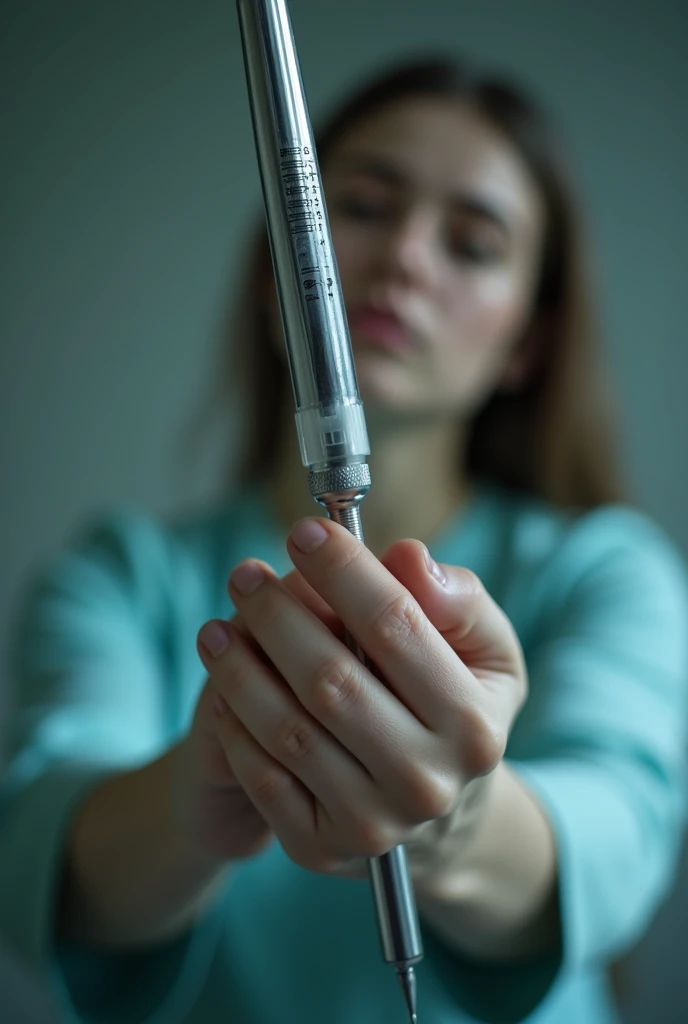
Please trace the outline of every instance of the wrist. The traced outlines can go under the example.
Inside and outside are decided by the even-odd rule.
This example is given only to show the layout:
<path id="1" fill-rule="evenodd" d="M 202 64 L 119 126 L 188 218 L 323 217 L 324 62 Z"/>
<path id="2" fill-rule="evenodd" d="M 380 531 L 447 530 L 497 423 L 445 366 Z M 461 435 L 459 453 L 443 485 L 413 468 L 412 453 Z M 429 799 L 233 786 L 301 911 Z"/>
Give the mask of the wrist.
<path id="1" fill-rule="evenodd" d="M 490 805 L 496 798 L 504 765 L 501 761 L 488 775 L 474 779 L 466 785 L 458 806 L 447 817 L 422 825 L 418 836 L 406 844 L 411 873 L 419 901 L 460 903 L 468 899 L 478 889 L 480 864 L 475 861 L 472 852 L 483 823 L 489 816 Z"/>
<path id="2" fill-rule="evenodd" d="M 513 769 L 504 760 L 480 783 L 472 827 L 462 827 L 460 816 L 453 834 L 448 829 L 443 851 L 436 860 L 436 876 L 424 871 L 417 884 L 419 910 L 427 923 L 457 951 L 481 958 L 517 959 L 556 949 L 560 942 L 560 915 L 558 901 L 556 852 L 552 830 L 544 810 Z"/>

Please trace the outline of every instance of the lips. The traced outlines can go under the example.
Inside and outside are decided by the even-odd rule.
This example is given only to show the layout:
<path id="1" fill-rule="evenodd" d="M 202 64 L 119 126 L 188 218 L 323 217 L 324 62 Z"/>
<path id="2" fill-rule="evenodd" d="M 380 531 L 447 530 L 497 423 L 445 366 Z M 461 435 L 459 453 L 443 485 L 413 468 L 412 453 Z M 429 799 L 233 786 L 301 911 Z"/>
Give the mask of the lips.
<path id="1" fill-rule="evenodd" d="M 348 317 L 350 332 L 359 339 L 391 351 L 407 351 L 415 348 L 415 341 L 411 332 L 397 315 L 391 311 L 377 309 L 371 306 L 362 306 L 353 310 Z"/>

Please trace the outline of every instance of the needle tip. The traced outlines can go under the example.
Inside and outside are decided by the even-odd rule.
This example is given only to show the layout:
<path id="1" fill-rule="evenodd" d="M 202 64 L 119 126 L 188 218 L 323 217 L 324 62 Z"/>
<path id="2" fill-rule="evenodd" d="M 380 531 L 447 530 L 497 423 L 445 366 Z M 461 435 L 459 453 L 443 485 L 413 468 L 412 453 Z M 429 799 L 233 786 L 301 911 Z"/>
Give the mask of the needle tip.
<path id="1" fill-rule="evenodd" d="M 409 965 L 397 969 L 398 978 L 402 989 L 409 1014 L 410 1024 L 417 1024 L 416 999 L 416 981 L 414 969 Z"/>

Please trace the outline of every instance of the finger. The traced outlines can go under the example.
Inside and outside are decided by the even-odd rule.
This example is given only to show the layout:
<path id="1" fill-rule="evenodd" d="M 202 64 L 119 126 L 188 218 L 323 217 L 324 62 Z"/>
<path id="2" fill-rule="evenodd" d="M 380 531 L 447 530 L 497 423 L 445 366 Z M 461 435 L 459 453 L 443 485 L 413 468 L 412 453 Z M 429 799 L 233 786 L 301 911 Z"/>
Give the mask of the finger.
<path id="1" fill-rule="evenodd" d="M 405 540 L 394 543 L 381 557 L 381 561 L 415 597 L 428 618 L 481 684 L 483 692 L 482 706 L 500 730 L 509 730 L 527 695 L 527 674 L 521 647 L 511 622 L 487 591 L 477 576 L 468 569 L 434 562 L 424 544 L 414 540 Z"/>
<path id="2" fill-rule="evenodd" d="M 478 577 L 468 569 L 434 562 L 424 544 L 414 540 L 402 540 L 392 545 L 381 557 L 380 561 L 414 596 L 428 618 L 449 644 L 470 666 L 473 671 L 511 672 L 521 665 L 521 649 L 511 622 L 487 591 Z"/>
<path id="3" fill-rule="evenodd" d="M 424 727 L 402 702 L 360 662 L 348 648 L 336 639 L 322 623 L 288 593 L 274 574 L 266 573 L 262 565 L 249 560 L 237 567 L 230 580 L 230 592 L 250 631 L 298 699 L 298 703 L 365 767 L 393 811 L 415 821 L 437 816 L 452 797 L 446 745 Z"/>
<path id="4" fill-rule="evenodd" d="M 307 582 L 298 570 L 294 569 L 292 572 L 282 578 L 282 583 L 286 590 L 314 615 L 339 639 L 344 641 L 345 629 L 340 619 L 324 600 Z M 238 611 L 231 620 L 232 624 L 246 637 L 250 636 L 247 626 Z M 264 563 L 260 563 L 268 571 L 272 571 Z M 256 650 L 260 649 L 256 644 Z"/>
<path id="5" fill-rule="evenodd" d="M 224 752 L 233 772 L 247 796 L 278 839 L 288 855 L 297 862 L 307 866 L 308 855 L 313 846 L 313 839 L 321 831 L 324 812 L 301 782 L 267 753 L 229 709 L 218 722 L 218 735 Z"/>
<path id="6" fill-rule="evenodd" d="M 396 579 L 364 545 L 338 524 L 324 520 L 303 520 L 293 528 L 288 543 L 289 556 L 307 581 L 339 616 L 380 671 L 388 684 L 419 720 L 440 733 L 446 725 L 447 716 L 457 714 L 471 703 L 475 680 L 425 615 L 412 593 Z"/>
<path id="7" fill-rule="evenodd" d="M 282 578 L 282 583 L 289 593 L 299 601 L 327 627 L 338 638 L 343 639 L 345 630 L 341 620 L 323 598 L 315 591 L 298 570 L 294 570 Z"/>
<path id="8" fill-rule="evenodd" d="M 355 815 L 358 807 L 375 805 L 377 795 L 370 775 L 363 767 L 298 701 L 291 690 L 256 657 L 237 632 L 229 624 L 210 623 L 200 631 L 199 639 L 202 646 L 208 626 L 222 628 L 228 643 L 221 652 L 210 658 L 202 649 L 202 655 L 215 685 L 237 718 L 264 750 L 297 777 L 326 809 L 331 819 L 346 827 Z"/>

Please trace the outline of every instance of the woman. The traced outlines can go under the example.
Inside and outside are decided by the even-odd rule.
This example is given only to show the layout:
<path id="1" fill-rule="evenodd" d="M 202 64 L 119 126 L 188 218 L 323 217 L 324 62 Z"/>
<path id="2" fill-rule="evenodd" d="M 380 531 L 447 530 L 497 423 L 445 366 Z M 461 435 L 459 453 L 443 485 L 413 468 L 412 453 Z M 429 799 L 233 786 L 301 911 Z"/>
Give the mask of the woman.
<path id="1" fill-rule="evenodd" d="M 440 1024 L 467 1021 L 597 1022 L 615 1019 L 603 968 L 639 937 L 672 880 L 683 815 L 686 586 L 680 558 L 658 529 L 641 515 L 621 507 L 603 412 L 577 212 L 542 117 L 515 89 L 438 61 L 402 67 L 361 92 L 336 115 L 320 138 L 319 153 L 359 380 L 371 437 L 373 486 L 363 508 L 368 548 L 312 511 L 299 461 L 266 242 L 260 238 L 237 325 L 254 375 L 252 439 L 243 492 L 219 509 L 164 525 L 126 511 L 91 529 L 43 575 L 26 604 L 14 650 L 19 693 L 15 754 L 5 786 L 0 862 L 5 880 L 0 920 L 15 945 L 55 987 L 69 1020 L 364 1024 L 405 1019 L 401 998 L 380 958 L 368 886 L 360 882 L 365 858 L 405 842 L 424 928 L 426 959 L 418 971 L 420 1020 Z M 381 671 L 382 683 L 355 661 L 341 641 L 343 625 L 351 629 Z"/>

